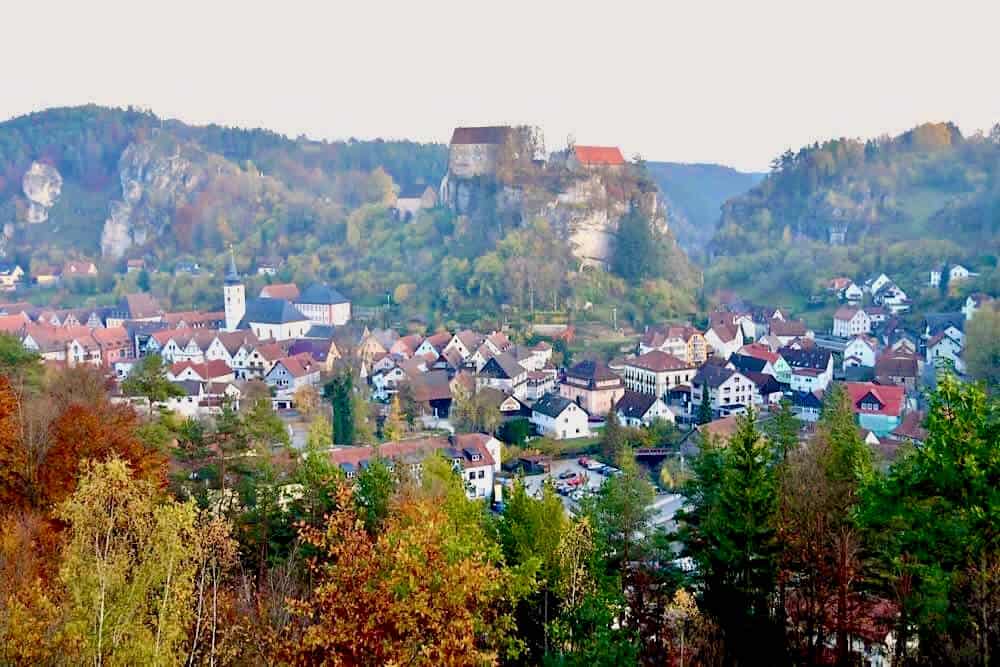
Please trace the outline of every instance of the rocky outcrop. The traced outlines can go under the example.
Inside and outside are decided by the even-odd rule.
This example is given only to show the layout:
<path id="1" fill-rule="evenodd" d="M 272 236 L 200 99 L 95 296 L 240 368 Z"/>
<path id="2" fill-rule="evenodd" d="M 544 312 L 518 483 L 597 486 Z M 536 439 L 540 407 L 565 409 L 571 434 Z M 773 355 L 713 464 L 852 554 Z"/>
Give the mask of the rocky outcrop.
<path id="1" fill-rule="evenodd" d="M 38 162 L 33 162 L 30 168 L 24 175 L 22 181 L 22 190 L 28 202 L 26 217 L 27 222 L 34 224 L 47 222 L 49 216 L 49 211 L 56 202 L 62 192 L 63 179 L 57 169 L 50 165 Z"/>
<path id="2" fill-rule="evenodd" d="M 190 197 L 204 181 L 203 169 L 185 156 L 183 147 L 176 144 L 153 140 L 131 144 L 124 150 L 119 162 L 119 171 L 122 193 L 122 199 L 111 202 L 109 215 L 104 224 L 101 239 L 102 256 L 114 260 L 121 258 L 130 247 L 141 244 L 161 233 L 169 224 L 173 211 Z"/>

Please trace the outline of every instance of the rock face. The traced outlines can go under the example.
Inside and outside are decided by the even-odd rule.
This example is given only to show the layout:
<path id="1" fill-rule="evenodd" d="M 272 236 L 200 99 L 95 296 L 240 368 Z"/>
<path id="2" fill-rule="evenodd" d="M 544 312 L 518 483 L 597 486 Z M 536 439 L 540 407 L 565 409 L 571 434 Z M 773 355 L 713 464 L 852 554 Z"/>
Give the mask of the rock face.
<path id="1" fill-rule="evenodd" d="M 203 171 L 183 154 L 182 147 L 153 141 L 129 144 L 119 160 L 119 172 L 123 199 L 111 202 L 109 215 L 104 224 L 101 239 L 102 256 L 114 260 L 120 259 L 131 246 L 143 244 L 163 231 L 169 224 L 172 211 L 200 186 L 204 179 Z"/>
<path id="2" fill-rule="evenodd" d="M 24 194 L 28 201 L 27 222 L 34 224 L 47 222 L 49 215 L 49 211 L 60 195 L 63 183 L 63 179 L 57 169 L 49 165 L 37 162 L 33 162 L 30 168 L 24 175 L 22 181 L 22 187 Z"/>

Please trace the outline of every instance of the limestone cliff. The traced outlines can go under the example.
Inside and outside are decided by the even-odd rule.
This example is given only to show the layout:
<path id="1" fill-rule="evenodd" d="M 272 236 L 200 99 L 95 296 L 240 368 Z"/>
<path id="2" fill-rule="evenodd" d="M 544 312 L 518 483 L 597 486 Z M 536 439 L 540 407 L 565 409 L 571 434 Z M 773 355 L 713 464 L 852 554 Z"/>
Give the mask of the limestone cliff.
<path id="1" fill-rule="evenodd" d="M 101 237 L 101 249 L 103 257 L 114 260 L 121 258 L 131 246 L 140 245 L 159 234 L 169 225 L 174 210 L 194 193 L 204 180 L 204 170 L 186 153 L 195 149 L 171 142 L 153 140 L 130 144 L 122 153 L 118 166 L 121 188 L 121 200 L 111 201 L 109 215 L 104 224 Z"/>
<path id="2" fill-rule="evenodd" d="M 49 215 L 49 211 L 61 194 L 63 182 L 62 177 L 57 169 L 47 164 L 34 161 L 24 175 L 22 181 L 22 190 L 28 202 L 26 221 L 33 224 L 47 222 Z"/>

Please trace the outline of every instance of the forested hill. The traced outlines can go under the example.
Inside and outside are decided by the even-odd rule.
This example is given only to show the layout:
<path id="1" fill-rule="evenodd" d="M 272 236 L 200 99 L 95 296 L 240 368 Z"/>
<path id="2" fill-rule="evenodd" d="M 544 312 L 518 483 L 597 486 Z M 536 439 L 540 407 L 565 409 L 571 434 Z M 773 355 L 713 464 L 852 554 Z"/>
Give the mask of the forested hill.
<path id="1" fill-rule="evenodd" d="M 923 124 L 895 137 L 832 140 L 784 153 L 774 161 L 771 173 L 749 192 L 726 201 L 718 229 L 709 247 L 715 258 L 708 277 L 718 284 L 746 279 L 746 269 L 764 273 L 790 289 L 814 293 L 827 274 L 856 276 L 876 270 L 896 273 L 906 289 L 917 288 L 931 266 L 945 262 L 960 262 L 975 270 L 994 271 L 1000 242 L 1000 125 L 988 133 L 964 137 L 953 123 Z"/>
<path id="2" fill-rule="evenodd" d="M 647 167 L 650 175 L 672 207 L 671 226 L 680 243 L 689 253 L 700 254 L 714 234 L 723 203 L 730 198 L 743 194 L 760 182 L 765 174 L 742 172 L 726 166 L 715 164 L 660 162 L 648 162 Z"/>

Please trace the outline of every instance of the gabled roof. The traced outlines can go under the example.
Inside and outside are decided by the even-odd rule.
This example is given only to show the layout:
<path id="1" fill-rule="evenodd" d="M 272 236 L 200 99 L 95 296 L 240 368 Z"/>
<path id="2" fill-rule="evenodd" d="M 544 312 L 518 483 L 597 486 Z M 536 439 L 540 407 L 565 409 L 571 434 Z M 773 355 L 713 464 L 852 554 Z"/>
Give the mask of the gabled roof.
<path id="1" fill-rule="evenodd" d="M 325 283 L 313 283 L 303 291 L 296 301 L 296 303 L 311 305 L 333 305 L 347 303 L 349 300 L 334 288 Z"/>
<path id="2" fill-rule="evenodd" d="M 573 147 L 573 151 L 576 158 L 581 164 L 590 165 L 602 165 L 615 166 L 624 164 L 625 161 L 619 148 L 614 146 L 587 146 L 577 145 Z"/>
<path id="3" fill-rule="evenodd" d="M 715 388 L 720 386 L 738 372 L 725 367 L 712 364 L 706 364 L 700 368 L 692 381 L 693 384 L 704 385 Z"/>
<path id="4" fill-rule="evenodd" d="M 854 411 L 859 413 L 897 416 L 901 413 L 904 396 L 904 387 L 888 386 L 871 383 L 859 383 L 847 382 L 843 384 L 850 398 Z M 876 410 L 862 410 L 861 404 L 870 394 L 882 406 Z"/>
<path id="5" fill-rule="evenodd" d="M 285 368 L 289 375 L 295 378 L 300 378 L 317 371 L 316 367 L 308 353 L 303 353 L 298 355 L 281 358 L 276 361 L 269 374 L 274 372 L 274 370 L 280 366 Z"/>
<path id="6" fill-rule="evenodd" d="M 441 352 L 446 345 L 452 340 L 452 334 L 446 331 L 442 331 L 429 336 L 423 341 L 433 347 L 436 351 Z"/>
<path id="7" fill-rule="evenodd" d="M 738 329 L 736 326 L 722 322 L 716 322 L 710 329 L 722 342 L 727 343 L 735 339 L 738 333 Z"/>
<path id="8" fill-rule="evenodd" d="M 800 320 L 784 320 L 775 318 L 769 321 L 769 329 L 771 334 L 781 337 L 802 337 L 807 335 L 808 330 L 804 322 Z"/>
<path id="9" fill-rule="evenodd" d="M 293 283 L 276 283 L 262 287 L 259 294 L 260 298 L 268 298 L 283 299 L 294 302 L 300 296 L 300 291 L 297 285 Z"/>
<path id="10" fill-rule="evenodd" d="M 122 300 L 121 307 L 130 319 L 140 319 L 159 316 L 163 314 L 163 310 L 156 299 L 152 295 L 144 293 L 133 294 L 125 295 Z"/>
<path id="11" fill-rule="evenodd" d="M 681 370 L 693 368 L 692 365 L 681 359 L 658 349 L 654 349 L 646 353 L 624 361 L 625 365 L 639 368 L 655 373 L 677 370 Z"/>
<path id="12" fill-rule="evenodd" d="M 858 312 L 863 312 L 862 308 L 851 306 L 841 306 L 834 314 L 834 319 L 842 321 L 851 321 L 856 316 Z"/>
<path id="13" fill-rule="evenodd" d="M 643 419 L 647 413 L 659 399 L 656 395 L 642 393 L 626 390 L 624 394 L 615 407 L 616 411 L 625 418 L 636 419 Z"/>
<path id="14" fill-rule="evenodd" d="M 729 361 L 737 370 L 745 375 L 748 373 L 760 373 L 767 364 L 767 360 L 757 357 L 753 357 L 735 352 L 729 357 Z"/>
<path id="15" fill-rule="evenodd" d="M 782 347 L 778 352 L 783 359 L 794 369 L 799 368 L 809 368 L 822 371 L 827 369 L 830 361 L 831 355 L 830 351 L 821 348 L 815 347 L 808 349 L 797 349 L 789 347 Z"/>
<path id="16" fill-rule="evenodd" d="M 511 354 L 504 352 L 489 359 L 479 372 L 480 377 L 500 379 L 510 379 L 512 380 L 526 371 Z"/>
<path id="17" fill-rule="evenodd" d="M 459 331 L 454 336 L 463 344 L 470 354 L 474 352 L 482 343 L 484 339 L 483 335 L 471 330 L 468 329 Z"/>
<path id="18" fill-rule="evenodd" d="M 926 313 L 924 319 L 928 334 L 933 336 L 945 330 L 950 326 L 964 332 L 965 316 L 960 312 L 953 312 L 949 313 Z"/>
<path id="19" fill-rule="evenodd" d="M 452 398 L 450 382 L 447 370 L 430 370 L 425 373 L 419 374 L 410 378 L 410 384 L 414 398 L 418 402 L 428 402 L 436 400 L 447 400 Z"/>
<path id="20" fill-rule="evenodd" d="M 927 415 L 921 411 L 912 411 L 903 417 L 899 425 L 892 431 L 892 435 L 898 437 L 912 440 L 920 442 L 926 440 L 928 433 L 927 429 L 922 425 Z"/>
<path id="21" fill-rule="evenodd" d="M 752 357 L 774 364 L 778 361 L 780 357 L 777 353 L 772 351 L 768 346 L 761 343 L 750 343 L 742 347 L 738 350 L 738 354 L 749 357 Z"/>
<path id="22" fill-rule="evenodd" d="M 567 398 L 555 393 L 547 393 L 540 398 L 532 407 L 533 411 L 538 412 L 548 417 L 555 418 L 562 414 L 568 407 L 575 404 Z"/>
<path id="23" fill-rule="evenodd" d="M 417 463 L 427 456 L 439 452 L 450 458 L 458 458 L 464 468 L 474 467 L 493 466 L 495 462 L 487 446 L 493 437 L 479 433 L 454 435 L 451 439 L 443 437 L 431 437 L 385 442 L 376 449 L 372 447 L 347 447 L 331 451 L 329 455 L 331 462 L 342 469 L 352 472 L 368 466 L 370 461 L 378 459 L 406 463 Z M 472 460 L 474 454 L 479 460 Z"/>
<path id="24" fill-rule="evenodd" d="M 246 312 L 238 328 L 248 328 L 251 323 L 258 324 L 281 324 L 293 322 L 300 322 L 308 320 L 293 304 L 284 299 L 268 298 L 251 299 L 247 303 Z"/>
<path id="25" fill-rule="evenodd" d="M 885 377 L 894 377 L 917 378 L 919 375 L 919 364 L 918 360 L 915 356 L 905 355 L 884 354 L 876 361 L 875 370 L 875 375 L 880 378 Z"/>
<path id="26" fill-rule="evenodd" d="M 794 407 L 807 408 L 818 410 L 822 408 L 822 399 L 814 392 L 793 391 L 792 393 L 791 402 Z"/>

